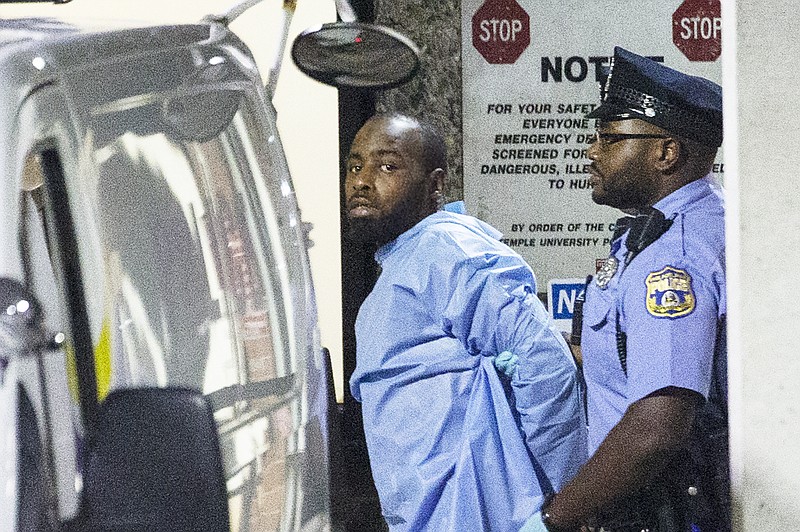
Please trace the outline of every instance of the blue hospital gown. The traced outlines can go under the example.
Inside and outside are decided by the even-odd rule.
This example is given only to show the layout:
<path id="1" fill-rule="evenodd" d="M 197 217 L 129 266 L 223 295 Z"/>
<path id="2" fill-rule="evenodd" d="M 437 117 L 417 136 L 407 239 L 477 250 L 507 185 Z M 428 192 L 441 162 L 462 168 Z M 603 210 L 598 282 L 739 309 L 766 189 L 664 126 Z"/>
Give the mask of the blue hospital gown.
<path id="1" fill-rule="evenodd" d="M 470 216 L 441 211 L 428 217 L 377 251 L 376 259 L 383 270 L 373 290 L 362 305 L 356 322 L 357 366 L 350 381 L 352 395 L 363 404 L 363 418 L 370 460 L 384 516 L 392 531 L 516 531 L 540 507 L 543 491 L 557 490 L 573 476 L 586 457 L 585 423 L 574 362 L 564 341 L 537 297 L 534 274 L 521 257 L 498 240 L 500 234 L 492 227 Z M 490 358 L 507 349 L 519 356 L 519 365 L 509 384 L 500 379 Z"/>

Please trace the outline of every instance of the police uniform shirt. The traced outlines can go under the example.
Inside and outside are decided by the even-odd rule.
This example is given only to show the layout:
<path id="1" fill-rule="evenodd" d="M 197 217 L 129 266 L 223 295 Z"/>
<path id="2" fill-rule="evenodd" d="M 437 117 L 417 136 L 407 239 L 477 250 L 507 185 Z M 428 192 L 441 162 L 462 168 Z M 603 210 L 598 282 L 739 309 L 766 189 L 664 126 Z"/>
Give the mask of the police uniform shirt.
<path id="1" fill-rule="evenodd" d="M 620 264 L 614 276 L 603 290 L 594 280 L 587 289 L 583 327 L 584 368 L 588 394 L 589 452 L 593 454 L 612 428 L 617 424 L 630 404 L 666 387 L 678 387 L 693 390 L 708 398 L 719 319 L 726 313 L 724 217 L 724 208 L 720 190 L 709 176 L 684 186 L 653 205 L 673 222 L 669 229 L 625 266 L 625 235 L 617 242 L 618 248 L 614 254 Z M 618 327 L 627 335 L 626 375 L 618 353 L 616 331 Z"/>

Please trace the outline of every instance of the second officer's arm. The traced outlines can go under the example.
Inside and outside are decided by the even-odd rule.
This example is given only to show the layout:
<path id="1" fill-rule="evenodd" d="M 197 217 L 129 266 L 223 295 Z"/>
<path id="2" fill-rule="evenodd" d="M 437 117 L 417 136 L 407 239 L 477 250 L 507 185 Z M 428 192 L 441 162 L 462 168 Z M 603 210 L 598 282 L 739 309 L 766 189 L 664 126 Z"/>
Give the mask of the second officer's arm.
<path id="1" fill-rule="evenodd" d="M 623 498 L 639 490 L 660 472 L 672 454 L 686 444 L 698 404 L 702 397 L 696 392 L 681 388 L 670 387 L 656 392 L 631 404 L 619 423 L 613 428 L 595 453 L 581 469 L 574 479 L 559 492 L 545 509 L 550 518 L 550 523 L 558 529 L 573 530 L 593 517 L 600 509 L 607 508 Z"/>

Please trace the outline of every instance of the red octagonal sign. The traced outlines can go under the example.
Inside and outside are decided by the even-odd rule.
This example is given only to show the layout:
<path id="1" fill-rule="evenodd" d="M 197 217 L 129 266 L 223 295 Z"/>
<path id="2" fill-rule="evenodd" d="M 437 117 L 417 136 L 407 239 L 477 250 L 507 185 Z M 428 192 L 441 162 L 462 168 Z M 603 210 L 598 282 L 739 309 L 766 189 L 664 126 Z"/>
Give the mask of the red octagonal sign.
<path id="1" fill-rule="evenodd" d="M 682 53 L 691 61 L 715 61 L 721 55 L 721 11 L 720 0 L 685 0 L 676 10 L 672 16 L 673 42 Z"/>
<path id="2" fill-rule="evenodd" d="M 530 21 L 527 12 L 514 0 L 486 0 L 478 9 L 472 19 L 472 36 L 473 44 L 477 51 L 491 64 L 510 64 L 515 62 L 530 43 Z"/>

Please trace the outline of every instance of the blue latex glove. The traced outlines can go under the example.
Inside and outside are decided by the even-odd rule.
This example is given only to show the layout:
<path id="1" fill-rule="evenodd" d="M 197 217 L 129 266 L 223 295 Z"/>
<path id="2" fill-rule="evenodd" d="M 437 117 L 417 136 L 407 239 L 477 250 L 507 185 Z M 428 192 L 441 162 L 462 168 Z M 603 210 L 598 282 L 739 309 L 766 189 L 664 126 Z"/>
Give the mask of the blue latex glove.
<path id="1" fill-rule="evenodd" d="M 496 369 L 508 377 L 511 378 L 516 370 L 518 365 L 518 356 L 508 351 L 504 351 L 496 356 L 493 361 Z"/>
<path id="2" fill-rule="evenodd" d="M 523 525 L 519 532 L 548 532 L 546 527 L 542 520 L 541 513 L 542 512 L 538 511 L 530 517 Z"/>

